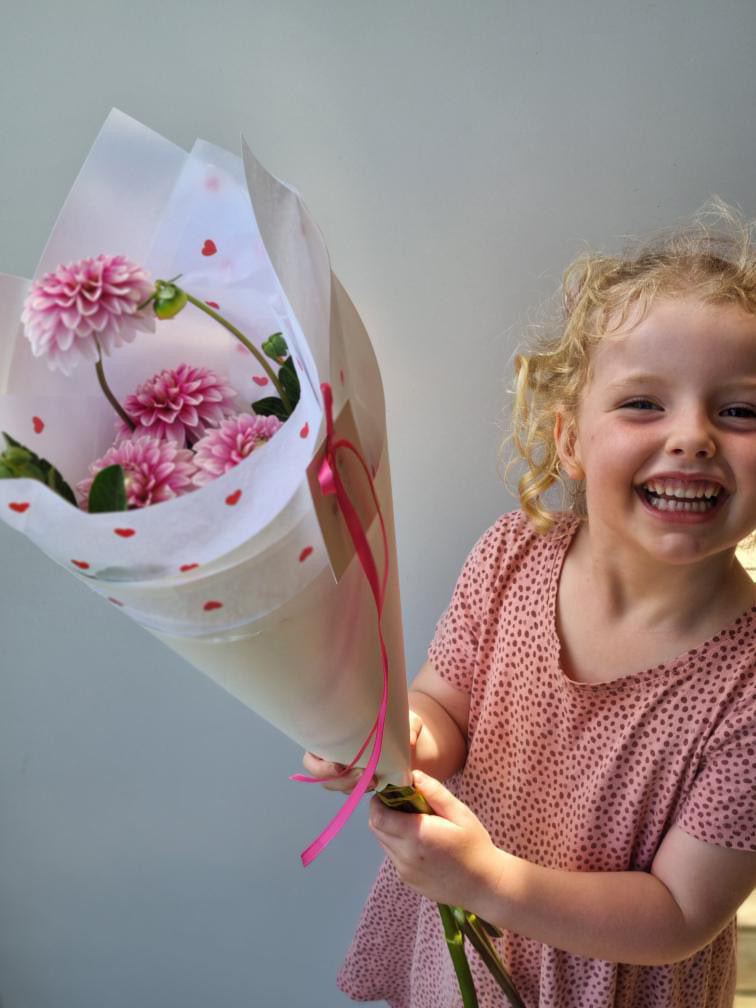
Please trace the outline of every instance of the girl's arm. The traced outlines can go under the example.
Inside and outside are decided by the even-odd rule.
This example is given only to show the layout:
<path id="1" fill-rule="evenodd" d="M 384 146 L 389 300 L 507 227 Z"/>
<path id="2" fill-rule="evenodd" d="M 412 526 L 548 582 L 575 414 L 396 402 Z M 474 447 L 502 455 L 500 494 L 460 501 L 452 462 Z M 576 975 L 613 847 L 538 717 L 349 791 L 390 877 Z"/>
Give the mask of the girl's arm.
<path id="1" fill-rule="evenodd" d="M 712 942 L 729 922 L 756 883 L 756 851 L 729 848 L 698 840 L 674 824 L 664 837 L 649 871 L 577 871 L 545 867 L 496 847 L 482 822 L 437 779 L 415 774 L 414 782 L 437 814 L 412 816 L 386 807 L 375 797 L 371 802 L 370 825 L 403 880 L 431 901 L 464 907 L 494 925 L 584 958 L 647 966 L 663 965 L 685 960 Z"/>
<path id="2" fill-rule="evenodd" d="M 683 960 L 710 943 L 727 924 L 756 884 L 756 852 L 726 848 L 700 841 L 673 825 L 663 840 L 650 871 L 592 872 L 558 870 L 544 867 L 497 849 L 490 865 L 490 886 L 480 891 L 475 911 L 492 923 L 576 955 L 615 962 L 655 966 Z"/>
<path id="3" fill-rule="evenodd" d="M 470 699 L 468 694 L 448 684 L 439 674 L 431 663 L 427 662 L 412 682 L 409 691 L 409 706 L 411 713 L 418 715 L 422 722 L 413 753 L 412 768 L 421 770 L 438 780 L 445 781 L 463 767 L 467 754 L 467 735 Z"/>

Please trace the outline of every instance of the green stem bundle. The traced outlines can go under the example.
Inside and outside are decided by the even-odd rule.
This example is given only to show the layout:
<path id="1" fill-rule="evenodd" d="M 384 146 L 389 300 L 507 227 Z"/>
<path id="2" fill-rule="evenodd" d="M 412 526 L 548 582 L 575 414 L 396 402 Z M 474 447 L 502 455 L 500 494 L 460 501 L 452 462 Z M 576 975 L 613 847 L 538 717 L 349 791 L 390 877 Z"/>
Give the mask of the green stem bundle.
<path id="1" fill-rule="evenodd" d="M 468 938 L 514 1008 L 525 1008 L 489 936 L 501 936 L 500 930 L 462 908 L 438 904 L 446 941 L 457 977 L 463 1000 L 463 1008 L 478 1008 L 477 997 L 464 946 L 464 937 Z M 376 793 L 378 798 L 389 807 L 401 811 L 412 813 L 435 814 L 423 795 L 412 786 L 388 785 Z"/>
<path id="2" fill-rule="evenodd" d="M 463 1001 L 463 1008 L 478 1008 L 478 1002 L 473 979 L 467 959 L 464 946 L 464 934 L 457 921 L 453 910 L 450 906 L 443 904 L 438 904 L 447 945 L 457 977 Z"/>

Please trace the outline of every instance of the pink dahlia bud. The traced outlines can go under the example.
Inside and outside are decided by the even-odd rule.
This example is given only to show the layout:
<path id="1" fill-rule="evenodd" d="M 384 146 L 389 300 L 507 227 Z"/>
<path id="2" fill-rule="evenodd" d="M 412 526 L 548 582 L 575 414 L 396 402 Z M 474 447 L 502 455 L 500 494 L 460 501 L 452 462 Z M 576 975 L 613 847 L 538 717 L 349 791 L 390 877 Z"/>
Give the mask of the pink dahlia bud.
<path id="1" fill-rule="evenodd" d="M 259 416 L 242 413 L 223 421 L 218 428 L 208 432 L 194 446 L 197 469 L 194 479 L 195 486 L 200 486 L 221 475 L 238 464 L 254 450 L 256 446 L 270 439 L 283 424 L 275 416 Z"/>
<path id="2" fill-rule="evenodd" d="M 145 271 L 124 256 L 99 255 L 60 267 L 34 283 L 27 294 L 21 319 L 35 357 L 45 357 L 49 368 L 68 374 L 81 359 L 95 363 L 98 358 L 97 344 L 105 355 L 124 343 L 132 341 L 138 331 L 153 331 L 155 323 L 150 312 L 137 310 L 154 290 Z"/>
<path id="3" fill-rule="evenodd" d="M 210 428 L 219 426 L 223 420 L 236 412 L 232 404 L 238 393 L 223 379 L 207 368 L 196 368 L 183 364 L 174 370 L 164 370 L 153 376 L 137 388 L 136 392 L 125 400 L 125 410 L 137 426 L 134 436 L 122 421 L 117 426 L 117 438 L 130 437 L 145 434 L 162 439 L 173 440 L 182 448 L 188 440 L 195 441 Z"/>
<path id="4" fill-rule="evenodd" d="M 128 508 L 140 508 L 176 497 L 195 489 L 191 481 L 196 469 L 191 450 L 179 447 L 175 442 L 160 440 L 149 435 L 118 442 L 89 467 L 90 476 L 76 485 L 82 500 L 81 506 L 87 510 L 89 493 L 94 478 L 103 468 L 119 463 L 124 469 Z"/>

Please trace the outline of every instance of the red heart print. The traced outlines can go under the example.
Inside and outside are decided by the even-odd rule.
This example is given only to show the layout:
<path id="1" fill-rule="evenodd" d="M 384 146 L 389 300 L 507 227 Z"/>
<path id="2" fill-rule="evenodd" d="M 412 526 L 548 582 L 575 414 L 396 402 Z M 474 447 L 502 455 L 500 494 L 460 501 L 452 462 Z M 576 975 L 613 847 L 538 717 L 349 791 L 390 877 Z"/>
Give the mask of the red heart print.
<path id="1" fill-rule="evenodd" d="M 108 601 L 115 605 L 119 606 L 123 606 L 125 604 L 124 603 L 117 599 L 113 597 L 108 597 Z"/>
<path id="2" fill-rule="evenodd" d="M 233 493 L 228 496 L 225 501 L 227 505 L 233 506 L 237 504 L 240 499 L 242 495 L 242 490 L 238 489 Z"/>
<path id="3" fill-rule="evenodd" d="M 210 611 L 224 607 L 222 602 L 216 601 L 209 601 L 204 604 L 204 611 Z"/>
<path id="4" fill-rule="evenodd" d="M 269 379 L 265 376 L 259 377 L 261 376 L 253 376 L 253 381 L 259 386 L 264 386 L 269 383 Z"/>
<path id="5" fill-rule="evenodd" d="M 205 181 L 205 187 L 210 191 L 218 192 L 220 186 L 220 179 L 216 176 L 209 176 Z"/>
<path id="6" fill-rule="evenodd" d="M 114 533 L 124 538 L 129 538 L 135 534 L 135 530 L 128 528 L 114 528 Z"/>
<path id="7" fill-rule="evenodd" d="M 300 431 L 300 437 L 304 439 L 308 436 L 309 432 L 309 425 L 307 421 Z"/>
<path id="8" fill-rule="evenodd" d="M 301 552 L 299 556 L 299 562 L 301 563 L 311 555 L 313 551 L 313 547 L 309 546 L 304 548 Z"/>
<path id="9" fill-rule="evenodd" d="M 191 570 L 196 569 L 199 565 L 196 563 L 191 563 L 189 564 L 185 564 L 180 567 L 180 572 L 187 572 Z"/>
<path id="10" fill-rule="evenodd" d="M 219 310 L 220 308 L 219 304 L 213 301 L 206 301 L 205 303 L 212 308 L 216 310 Z"/>
<path id="11" fill-rule="evenodd" d="M 206 239 L 204 243 L 201 251 L 203 256 L 212 256 L 217 252 L 217 248 L 214 242 L 210 239 Z"/>
<path id="12" fill-rule="evenodd" d="M 37 416 L 33 416 L 32 420 L 35 433 L 40 434 L 44 429 L 44 423 L 41 418 Z"/>
<path id="13" fill-rule="evenodd" d="M 26 511 L 30 506 L 29 502 L 9 502 L 9 508 L 15 512 L 22 513 Z"/>
<path id="14" fill-rule="evenodd" d="M 75 560 L 71 560 L 71 562 L 82 570 L 86 570 L 90 567 L 89 563 Z"/>

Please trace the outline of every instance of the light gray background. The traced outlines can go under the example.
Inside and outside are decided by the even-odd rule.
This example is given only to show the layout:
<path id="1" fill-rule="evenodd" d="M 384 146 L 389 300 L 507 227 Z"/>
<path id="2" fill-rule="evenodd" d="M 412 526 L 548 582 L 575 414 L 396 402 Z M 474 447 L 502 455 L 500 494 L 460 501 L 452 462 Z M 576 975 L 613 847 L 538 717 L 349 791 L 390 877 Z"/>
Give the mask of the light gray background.
<path id="1" fill-rule="evenodd" d="M 29 277 L 76 172 L 110 108 L 114 105 L 187 148 L 197 135 L 237 152 L 240 131 L 267 168 L 299 189 L 325 234 L 336 270 L 359 308 L 373 339 L 386 389 L 408 667 L 414 675 L 466 552 L 486 525 L 515 505 L 496 475 L 496 456 L 513 350 L 526 321 L 552 293 L 568 260 L 587 243 L 616 248 L 618 236 L 672 223 L 716 192 L 754 215 L 756 6 L 749 0 L 511 0 L 507 2 L 295 0 L 218 2 L 37 2 L 7 6 L 0 41 L 0 270 Z M 297 855 L 339 806 L 336 796 L 286 780 L 301 762 L 297 748 L 57 568 L 24 540 L 0 524 L 0 1005 L 4 1008 L 239 1008 L 243 1006 L 329 1008 L 349 1002 L 335 987 L 335 975 L 381 855 L 361 811 L 318 863 L 303 871 Z"/>

